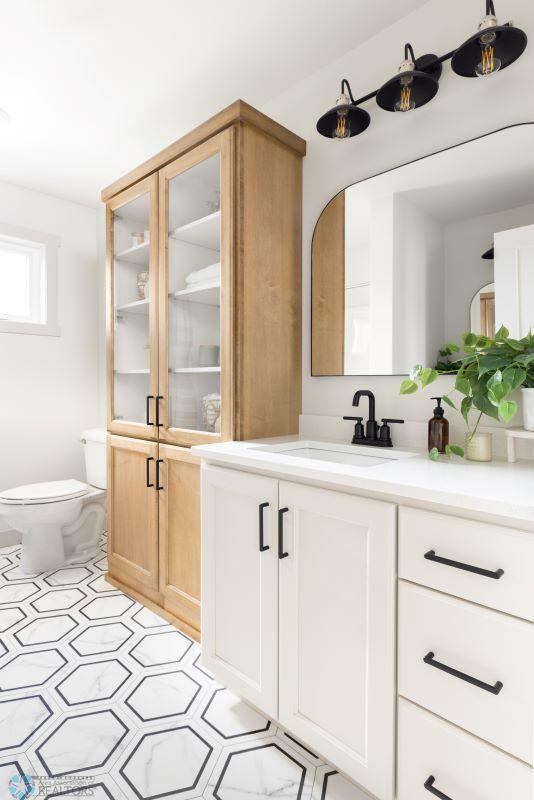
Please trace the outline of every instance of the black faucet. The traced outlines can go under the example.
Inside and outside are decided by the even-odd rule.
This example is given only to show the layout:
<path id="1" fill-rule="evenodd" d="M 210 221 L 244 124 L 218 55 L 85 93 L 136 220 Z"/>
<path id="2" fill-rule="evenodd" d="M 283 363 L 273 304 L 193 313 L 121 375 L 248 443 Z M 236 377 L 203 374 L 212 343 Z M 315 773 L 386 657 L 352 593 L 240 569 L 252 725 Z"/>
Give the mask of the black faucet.
<path id="1" fill-rule="evenodd" d="M 343 420 L 355 420 L 354 434 L 351 443 L 356 444 L 389 447 L 393 446 L 389 424 L 396 423 L 403 424 L 405 420 L 386 418 L 382 418 L 382 426 L 378 425 L 375 415 L 375 398 L 373 393 L 369 390 L 358 390 L 354 395 L 352 405 L 358 407 L 361 397 L 367 397 L 369 402 L 369 417 L 365 427 L 365 432 L 364 434 L 363 417 L 344 416 Z"/>

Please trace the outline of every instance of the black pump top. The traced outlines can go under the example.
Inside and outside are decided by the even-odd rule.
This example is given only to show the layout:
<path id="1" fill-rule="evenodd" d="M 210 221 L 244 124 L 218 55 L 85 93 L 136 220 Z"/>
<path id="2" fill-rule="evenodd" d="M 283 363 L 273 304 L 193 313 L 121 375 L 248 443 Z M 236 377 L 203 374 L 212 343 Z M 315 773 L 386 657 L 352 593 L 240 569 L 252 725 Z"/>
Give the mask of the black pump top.
<path id="1" fill-rule="evenodd" d="M 441 402 L 442 398 L 440 397 L 434 397 L 430 398 L 436 400 L 438 405 L 434 408 L 434 416 L 440 418 L 444 416 L 444 410 L 442 406 L 441 407 Z"/>

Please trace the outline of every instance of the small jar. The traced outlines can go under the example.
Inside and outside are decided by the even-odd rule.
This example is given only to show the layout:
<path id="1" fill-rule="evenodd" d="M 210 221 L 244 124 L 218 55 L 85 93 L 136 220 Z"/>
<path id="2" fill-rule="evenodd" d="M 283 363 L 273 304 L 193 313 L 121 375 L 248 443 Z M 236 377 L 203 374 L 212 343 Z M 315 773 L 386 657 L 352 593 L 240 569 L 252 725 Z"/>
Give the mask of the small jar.
<path id="1" fill-rule="evenodd" d="M 470 460 L 482 462 L 488 462 L 492 460 L 492 438 L 493 434 L 477 432 L 473 434 L 467 433 L 465 439 L 465 450 L 466 458 Z"/>

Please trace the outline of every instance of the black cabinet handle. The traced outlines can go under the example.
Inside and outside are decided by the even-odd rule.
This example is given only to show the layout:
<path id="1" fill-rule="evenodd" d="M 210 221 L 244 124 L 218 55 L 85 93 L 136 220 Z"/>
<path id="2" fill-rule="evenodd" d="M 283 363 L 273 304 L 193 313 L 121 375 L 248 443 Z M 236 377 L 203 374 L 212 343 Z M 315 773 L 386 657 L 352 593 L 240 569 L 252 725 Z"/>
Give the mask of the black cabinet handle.
<path id="1" fill-rule="evenodd" d="M 269 549 L 269 545 L 264 545 L 264 517 L 263 512 L 265 508 L 269 506 L 269 502 L 264 502 L 259 505 L 259 549 L 261 553 Z"/>
<path id="2" fill-rule="evenodd" d="M 154 425 L 154 423 L 150 421 L 150 400 L 155 398 L 154 397 L 153 395 L 150 395 L 146 396 L 146 424 L 150 426 Z"/>
<path id="3" fill-rule="evenodd" d="M 283 537 L 284 539 L 283 522 L 283 515 L 289 511 L 289 508 L 286 507 L 278 510 L 278 555 L 279 559 L 283 559 L 288 557 L 289 553 L 284 551 L 284 544 Z"/>
<path id="4" fill-rule="evenodd" d="M 503 687 L 502 682 L 498 681 L 493 685 L 487 683 L 466 674 L 438 661 L 434 660 L 434 652 L 429 652 L 423 659 L 425 663 L 473 685 L 495 695 L 499 694 Z"/>
<path id="5" fill-rule="evenodd" d="M 441 800 L 453 800 L 449 796 L 440 791 L 434 787 L 435 780 L 434 776 L 430 775 L 427 779 L 424 784 L 424 788 L 432 794 L 437 797 Z"/>
<path id="6" fill-rule="evenodd" d="M 159 405 L 159 401 L 165 397 L 158 395 L 155 397 L 156 411 L 156 417 L 155 426 L 158 427 L 162 427 L 163 425 L 164 424 L 160 422 L 159 412 L 160 413 Z"/>
<path id="7" fill-rule="evenodd" d="M 154 461 L 154 457 L 147 457 L 146 460 L 146 484 L 147 488 L 153 487 L 154 483 L 150 481 L 150 462 Z"/>
<path id="8" fill-rule="evenodd" d="M 439 556 L 438 557 L 433 549 L 424 554 L 425 559 L 442 564 L 497 580 L 501 578 L 504 574 L 504 569 L 499 569 L 493 571 L 449 559 Z"/>
<path id="9" fill-rule="evenodd" d="M 160 479 L 159 481 L 160 473 L 160 469 L 159 464 L 163 463 L 163 459 L 157 459 L 155 463 L 156 463 L 156 485 L 155 487 L 157 491 L 164 489 L 164 486 L 160 484 Z"/>

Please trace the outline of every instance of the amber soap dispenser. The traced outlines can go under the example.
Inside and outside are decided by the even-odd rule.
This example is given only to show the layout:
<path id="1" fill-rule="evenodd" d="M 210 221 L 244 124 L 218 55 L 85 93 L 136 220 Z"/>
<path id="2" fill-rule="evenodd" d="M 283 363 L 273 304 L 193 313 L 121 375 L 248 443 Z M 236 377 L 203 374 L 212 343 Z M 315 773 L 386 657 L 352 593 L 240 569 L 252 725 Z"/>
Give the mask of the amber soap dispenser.
<path id="1" fill-rule="evenodd" d="M 444 410 L 441 404 L 442 397 L 434 397 L 430 399 L 437 400 L 437 405 L 434 409 L 434 416 L 428 421 L 428 450 L 435 448 L 441 453 L 445 453 L 445 448 L 449 441 L 449 423 L 444 417 Z"/>

